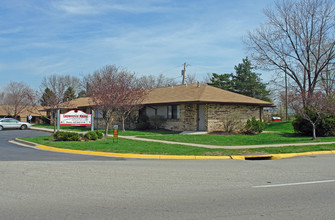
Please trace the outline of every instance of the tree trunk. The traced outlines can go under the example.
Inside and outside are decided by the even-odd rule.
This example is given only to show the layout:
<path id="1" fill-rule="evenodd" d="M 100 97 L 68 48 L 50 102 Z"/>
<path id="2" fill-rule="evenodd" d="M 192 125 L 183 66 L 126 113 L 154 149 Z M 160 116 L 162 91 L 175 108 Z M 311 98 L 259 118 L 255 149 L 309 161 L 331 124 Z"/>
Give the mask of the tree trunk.
<path id="1" fill-rule="evenodd" d="M 52 113 L 53 121 L 54 129 L 54 133 L 56 133 L 56 120 L 58 120 L 58 118 L 57 118 L 55 110 L 53 110 Z"/>
<path id="2" fill-rule="evenodd" d="M 106 122 L 105 131 L 105 137 L 107 137 L 108 133 L 109 125 L 109 121 Z"/>
<path id="3" fill-rule="evenodd" d="M 314 124 L 312 124 L 313 128 L 313 136 L 312 140 L 317 140 L 316 135 L 316 125 Z"/>
<path id="4" fill-rule="evenodd" d="M 125 132 L 125 116 L 123 115 L 121 116 L 122 120 L 122 132 Z"/>

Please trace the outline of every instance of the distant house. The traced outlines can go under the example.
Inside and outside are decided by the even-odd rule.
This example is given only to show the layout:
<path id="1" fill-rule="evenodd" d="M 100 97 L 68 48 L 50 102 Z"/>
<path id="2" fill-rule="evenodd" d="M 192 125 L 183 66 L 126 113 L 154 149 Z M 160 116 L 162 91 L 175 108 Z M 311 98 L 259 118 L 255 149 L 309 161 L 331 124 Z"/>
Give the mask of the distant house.
<path id="1" fill-rule="evenodd" d="M 41 118 L 42 116 L 46 116 L 46 112 L 43 107 L 39 106 L 18 106 L 19 112 L 17 116 L 17 119 L 21 121 L 27 121 L 28 114 L 29 115 L 33 116 L 32 117 L 31 123 L 41 123 Z M 14 117 L 14 106 L 10 105 L 0 105 L 0 118 L 7 117 Z"/>
<path id="2" fill-rule="evenodd" d="M 167 119 L 162 128 L 177 131 L 206 131 L 211 132 L 224 130 L 224 124 L 227 118 L 237 117 L 239 121 L 244 122 L 253 117 L 259 120 L 263 120 L 263 107 L 273 107 L 274 105 L 268 102 L 231 92 L 207 85 L 202 85 L 196 83 L 192 84 L 164 87 L 148 90 L 142 103 L 143 107 L 138 114 L 144 114 L 150 117 L 156 115 L 160 115 Z M 81 110 L 89 114 L 94 107 L 92 99 L 88 97 L 83 97 L 61 104 L 61 112 L 64 113 L 69 110 L 74 109 Z M 96 111 L 95 119 L 102 118 Z M 115 117 L 114 123 L 118 124 L 118 119 Z M 128 127 L 133 127 L 132 123 L 128 122 Z"/>

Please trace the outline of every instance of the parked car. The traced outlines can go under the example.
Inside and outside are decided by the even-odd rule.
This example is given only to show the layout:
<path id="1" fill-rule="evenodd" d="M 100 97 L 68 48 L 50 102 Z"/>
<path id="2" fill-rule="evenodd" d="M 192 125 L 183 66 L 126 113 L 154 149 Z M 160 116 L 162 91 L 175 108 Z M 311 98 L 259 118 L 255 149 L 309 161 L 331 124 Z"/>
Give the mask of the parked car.
<path id="1" fill-rule="evenodd" d="M 28 128 L 31 127 L 31 124 L 27 122 L 21 122 L 15 119 L 11 118 L 2 118 L 4 119 L 0 119 L 0 130 L 7 129 L 18 129 L 18 128 L 23 130 Z"/>

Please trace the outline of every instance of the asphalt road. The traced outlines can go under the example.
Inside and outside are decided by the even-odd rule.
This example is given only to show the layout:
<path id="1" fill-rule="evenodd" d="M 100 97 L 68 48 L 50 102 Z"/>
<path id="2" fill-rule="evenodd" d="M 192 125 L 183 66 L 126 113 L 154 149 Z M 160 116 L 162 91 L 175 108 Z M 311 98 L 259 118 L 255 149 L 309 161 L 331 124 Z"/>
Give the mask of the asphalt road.
<path id="1" fill-rule="evenodd" d="M 333 219 L 335 215 L 335 155 L 301 157 L 279 160 L 253 161 L 229 160 L 118 160 L 102 161 L 88 160 L 84 161 L 56 160 L 28 161 L 24 160 L 0 161 L 0 207 L 1 219 L 176 219 Z"/>
<path id="2" fill-rule="evenodd" d="M 94 156 L 79 155 L 60 153 L 43 151 L 25 147 L 20 146 L 13 144 L 7 142 L 10 140 L 14 140 L 15 138 L 22 137 L 46 136 L 50 136 L 52 133 L 33 130 L 4 130 L 0 131 L 0 161 L 71 161 L 94 160 L 125 160 L 122 158 L 98 157 Z"/>

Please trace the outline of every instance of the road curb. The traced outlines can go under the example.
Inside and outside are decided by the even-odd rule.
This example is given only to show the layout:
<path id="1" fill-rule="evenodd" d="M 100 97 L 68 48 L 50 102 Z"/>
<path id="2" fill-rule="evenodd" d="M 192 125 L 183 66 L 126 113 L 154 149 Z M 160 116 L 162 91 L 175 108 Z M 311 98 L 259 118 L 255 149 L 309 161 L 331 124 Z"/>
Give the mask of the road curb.
<path id="1" fill-rule="evenodd" d="M 19 139 L 20 138 L 15 138 L 15 141 L 23 144 L 28 145 L 31 147 L 36 147 L 40 144 L 36 144 L 36 143 L 23 140 Z"/>
<path id="2" fill-rule="evenodd" d="M 185 155 L 161 155 L 139 154 L 118 153 L 106 152 L 90 151 L 80 150 L 76 150 L 60 148 L 41 145 L 29 141 L 21 140 L 16 138 L 12 143 L 18 144 L 22 146 L 32 147 L 36 149 L 44 150 L 49 151 L 66 153 L 88 155 L 111 157 L 133 158 L 136 159 L 184 159 L 182 160 L 199 159 L 206 160 L 211 159 L 211 160 L 215 159 L 220 160 L 224 159 L 243 160 L 258 160 L 267 159 L 272 160 L 289 158 L 301 156 L 318 155 L 335 154 L 335 150 L 331 151 L 317 151 L 298 153 L 277 154 L 255 155 L 242 155 L 220 156 L 207 156 Z"/>
<path id="3" fill-rule="evenodd" d="M 53 147 L 43 145 L 39 145 L 35 148 L 39 149 L 57 152 L 70 153 L 76 154 L 91 155 L 97 156 L 114 157 L 132 158 L 143 159 L 185 159 L 183 160 L 190 159 L 231 159 L 231 157 L 229 156 L 205 156 L 185 155 L 159 155 L 139 154 L 115 153 L 107 152 L 88 151 L 80 150 L 65 149 Z"/>

